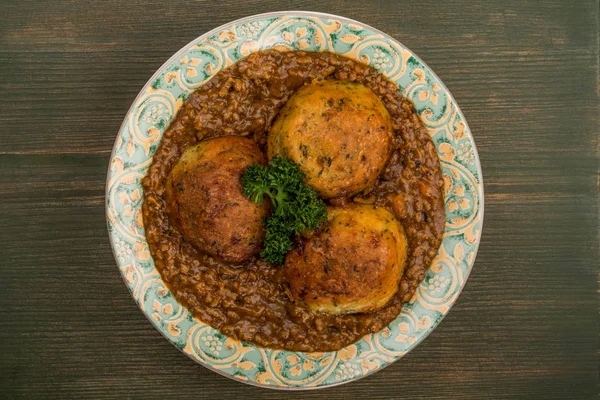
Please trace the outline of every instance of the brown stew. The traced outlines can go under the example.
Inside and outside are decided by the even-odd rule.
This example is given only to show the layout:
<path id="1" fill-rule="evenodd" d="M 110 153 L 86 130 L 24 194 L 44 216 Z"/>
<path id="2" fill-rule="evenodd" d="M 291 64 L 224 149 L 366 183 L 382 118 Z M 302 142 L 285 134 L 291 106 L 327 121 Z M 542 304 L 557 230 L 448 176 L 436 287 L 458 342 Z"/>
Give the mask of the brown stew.
<path id="1" fill-rule="evenodd" d="M 381 330 L 400 314 L 402 303 L 411 299 L 427 271 L 441 243 L 445 222 L 442 173 L 435 147 L 422 124 L 411 102 L 401 96 L 397 87 L 374 69 L 347 58 L 329 53 L 283 52 L 269 50 L 256 53 L 220 72 L 206 84 L 190 95 L 164 134 L 143 183 L 144 191 L 143 216 L 147 240 L 157 268 L 179 302 L 185 305 L 195 316 L 229 336 L 265 347 L 303 351 L 329 351 L 339 349 L 360 339 L 363 335 Z M 314 79 L 333 79 L 359 82 L 368 87 L 382 99 L 393 119 L 394 136 L 392 157 L 374 185 L 355 197 L 331 200 L 331 204 L 340 205 L 351 202 L 381 205 L 392 211 L 405 229 L 409 246 L 407 265 L 397 293 L 388 304 L 378 311 L 361 314 L 339 315 L 317 314 L 292 298 L 280 267 L 269 265 L 258 257 L 242 266 L 227 265 L 201 253 L 183 239 L 181 235 L 171 224 L 166 214 L 164 197 L 166 177 L 186 148 L 204 139 L 228 135 L 241 135 L 253 139 L 264 151 L 269 127 L 280 109 L 298 88 Z"/>

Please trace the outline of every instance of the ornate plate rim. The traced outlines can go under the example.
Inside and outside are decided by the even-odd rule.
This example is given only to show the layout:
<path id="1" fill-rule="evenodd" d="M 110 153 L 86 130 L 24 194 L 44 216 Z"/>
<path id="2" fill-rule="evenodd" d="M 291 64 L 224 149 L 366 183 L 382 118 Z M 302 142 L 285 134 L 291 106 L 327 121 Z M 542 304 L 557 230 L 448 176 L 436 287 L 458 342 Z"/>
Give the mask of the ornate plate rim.
<path id="1" fill-rule="evenodd" d="M 370 30 L 375 33 L 409 51 L 411 55 L 425 67 L 437 81 L 450 100 L 456 107 L 456 112 L 461 118 L 465 126 L 465 130 L 472 146 L 478 176 L 480 182 L 478 187 L 480 198 L 478 207 L 480 215 L 480 228 L 476 235 L 475 247 L 473 251 L 473 258 L 470 264 L 462 285 L 456 296 L 448 306 L 447 310 L 429 331 L 424 334 L 413 343 L 411 348 L 403 354 L 399 355 L 392 361 L 358 377 L 334 383 L 317 386 L 286 386 L 263 384 L 253 381 L 241 379 L 235 375 L 217 369 L 210 365 L 195 358 L 181 349 L 157 327 L 148 314 L 141 309 L 142 313 L 151 324 L 166 340 L 178 350 L 196 363 L 222 376 L 238 382 L 262 388 L 285 391 L 296 391 L 315 390 L 334 387 L 362 379 L 386 368 L 405 356 L 428 337 L 450 312 L 465 287 L 477 257 L 483 229 L 485 197 L 481 164 L 475 141 L 467 121 L 458 103 L 450 91 L 436 73 L 417 55 L 400 41 L 380 30 L 362 22 L 334 14 L 312 11 L 303 11 L 291 10 L 289 11 L 278 11 L 255 14 L 225 23 L 210 30 L 194 39 L 182 47 L 161 65 L 142 87 L 129 108 L 115 138 L 108 164 L 105 187 L 105 214 L 107 231 L 116 265 L 119 267 L 119 263 L 109 226 L 109 183 L 111 172 L 111 161 L 115 156 L 120 133 L 127 123 L 127 119 L 148 87 L 164 72 L 165 68 L 200 41 L 218 33 L 226 28 L 256 19 L 272 17 L 306 17 L 331 18 L 347 24 L 356 24 Z M 135 303 L 135 296 L 125 279 L 123 273 L 119 270 L 120 275 L 132 298 Z"/>

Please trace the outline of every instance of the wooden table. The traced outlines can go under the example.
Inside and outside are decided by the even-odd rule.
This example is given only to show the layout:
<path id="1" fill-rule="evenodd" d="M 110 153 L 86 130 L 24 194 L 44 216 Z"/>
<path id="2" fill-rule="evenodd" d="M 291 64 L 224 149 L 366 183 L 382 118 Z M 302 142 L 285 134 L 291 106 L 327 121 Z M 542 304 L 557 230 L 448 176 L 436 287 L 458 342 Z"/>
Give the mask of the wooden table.
<path id="1" fill-rule="evenodd" d="M 432 335 L 401 361 L 363 380 L 340 387 L 309 393 L 310 397 L 328 399 L 507 398 L 569 399 L 598 398 L 598 163 L 599 105 L 598 54 L 598 1 L 488 2 L 419 0 L 414 2 L 313 0 L 301 2 L 262 0 L 229 1 L 21 1 L 0 6 L 0 256 L 2 271 L 0 296 L 1 392 L 2 398 L 231 398 L 264 399 L 298 398 L 302 396 L 245 386 L 210 372 L 181 354 L 156 331 L 137 308 L 122 281 L 112 255 L 105 224 L 104 203 L 105 176 L 113 141 L 123 118 L 138 91 L 158 67 L 184 44 L 210 29 L 242 16 L 282 9 L 305 9 L 339 14 L 365 22 L 394 36 L 422 57 L 452 91 L 470 123 L 482 159 L 486 196 L 486 215 L 479 254 L 469 281 L 452 311 Z"/>

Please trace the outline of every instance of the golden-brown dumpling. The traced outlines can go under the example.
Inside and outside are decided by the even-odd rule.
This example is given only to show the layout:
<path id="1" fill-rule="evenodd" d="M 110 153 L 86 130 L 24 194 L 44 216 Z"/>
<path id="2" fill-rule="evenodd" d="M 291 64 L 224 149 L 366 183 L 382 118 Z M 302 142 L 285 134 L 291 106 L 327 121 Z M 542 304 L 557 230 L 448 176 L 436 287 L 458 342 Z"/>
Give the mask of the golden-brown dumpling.
<path id="1" fill-rule="evenodd" d="M 258 205 L 252 202 L 243 195 L 240 179 L 244 169 L 254 163 L 264 165 L 266 160 L 264 155 L 253 141 L 242 137 L 229 136 L 204 141 L 187 149 L 173 168 L 167 180 L 165 201 L 167 212 L 172 223 L 179 229 L 186 241 L 207 253 L 230 263 L 241 263 L 260 251 L 264 234 L 263 218 L 266 214 L 265 204 Z"/>
<path id="2" fill-rule="evenodd" d="M 344 208 L 338 207 L 328 207 L 328 222 L 321 230 L 310 237 L 298 248 L 287 254 L 284 269 L 293 296 L 304 301 L 314 310 L 334 314 L 342 314 L 373 311 L 383 307 L 397 291 L 399 282 L 403 272 L 407 253 L 407 243 L 403 228 L 390 212 L 383 208 L 369 205 L 355 205 Z"/>
<path id="3" fill-rule="evenodd" d="M 321 197 L 330 198 L 357 194 L 375 181 L 388 160 L 392 135 L 392 120 L 383 103 L 372 91 L 363 85 L 343 81 L 325 80 L 301 87 L 285 105 L 271 128 L 268 141 L 268 154 L 271 159 L 275 154 L 287 155 L 301 166 L 301 170 L 307 175 L 307 183 L 314 187 Z"/>

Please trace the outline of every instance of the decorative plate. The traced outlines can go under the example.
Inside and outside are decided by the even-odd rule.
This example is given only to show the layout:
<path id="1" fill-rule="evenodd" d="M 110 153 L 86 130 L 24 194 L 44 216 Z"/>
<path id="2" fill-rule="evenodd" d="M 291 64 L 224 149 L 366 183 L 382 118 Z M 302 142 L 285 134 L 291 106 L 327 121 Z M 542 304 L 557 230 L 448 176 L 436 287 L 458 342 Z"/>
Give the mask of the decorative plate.
<path id="1" fill-rule="evenodd" d="M 226 24 L 199 37 L 180 50 L 161 67 L 142 89 L 126 116 L 116 139 L 107 175 L 106 210 L 109 234 L 118 267 L 137 304 L 158 330 L 181 351 L 209 369 L 236 380 L 267 388 L 298 389 L 326 387 L 352 381 L 377 371 L 402 357 L 421 342 L 440 322 L 456 300 L 466 282 L 474 262 L 481 235 L 484 205 L 482 175 L 474 141 L 463 114 L 450 93 L 430 68 L 407 48 L 391 37 L 362 23 L 333 15 L 310 12 L 277 12 L 248 17 Z M 141 213 L 142 191 L 141 181 L 165 129 L 187 96 L 221 70 L 256 51 L 275 47 L 298 50 L 335 52 L 371 65 L 397 84 L 403 95 L 413 101 L 437 148 L 444 174 L 447 219 L 444 240 L 431 268 L 412 301 L 406 304 L 397 319 L 380 332 L 366 336 L 356 343 L 336 352 L 306 353 L 266 349 L 230 338 L 195 318 L 176 301 L 153 264 L 145 237 Z"/>

